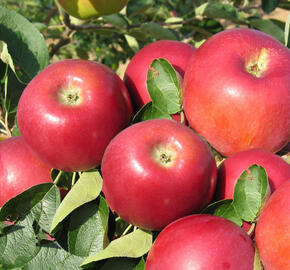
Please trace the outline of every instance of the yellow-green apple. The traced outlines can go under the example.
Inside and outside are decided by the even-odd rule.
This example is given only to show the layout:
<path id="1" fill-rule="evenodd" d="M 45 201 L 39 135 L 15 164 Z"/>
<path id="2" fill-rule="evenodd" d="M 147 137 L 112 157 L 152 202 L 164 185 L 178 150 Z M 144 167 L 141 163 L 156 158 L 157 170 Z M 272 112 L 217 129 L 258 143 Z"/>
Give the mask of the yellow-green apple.
<path id="1" fill-rule="evenodd" d="M 39 158 L 53 168 L 65 171 L 81 171 L 93 168 L 100 164 L 105 148 L 112 138 L 121 130 L 129 125 L 132 115 L 131 101 L 125 85 L 117 75 L 107 67 L 99 63 L 86 60 L 77 60 L 67 59 L 51 64 L 34 77 L 24 90 L 20 98 L 17 115 L 19 130 L 24 139 Z"/>
<path id="2" fill-rule="evenodd" d="M 149 44 L 143 48 L 138 52 L 134 56 L 129 63 L 126 69 L 124 76 L 124 81 L 129 91 L 132 98 L 133 106 L 136 111 L 151 100 L 149 93 L 148 93 L 146 81 L 147 81 L 147 73 L 153 60 L 156 59 L 163 58 L 167 60 L 174 68 L 183 79 L 185 70 L 191 57 L 193 56 L 196 50 L 194 47 L 186 43 L 180 41 L 166 40 L 161 40 Z"/>
<path id="3" fill-rule="evenodd" d="M 287 181 L 277 188 L 270 197 L 257 222 L 255 237 L 255 239 L 261 260 L 265 270 L 290 270 L 290 206 L 290 181 Z"/>
<path id="4" fill-rule="evenodd" d="M 212 199 L 216 183 L 217 169 L 213 154 L 207 144 L 195 133 L 188 127 L 176 121 L 168 119 L 155 119 L 137 123 L 123 130 L 111 141 L 106 150 L 103 158 L 101 168 L 103 179 L 103 191 L 110 208 L 128 222 L 144 229 L 160 230 L 168 224 L 178 218 L 202 210 Z"/>
<path id="5" fill-rule="evenodd" d="M 22 137 L 11 137 L 0 142 L 0 207 L 9 200 L 14 197 L 18 195 L 27 189 L 35 185 L 52 181 L 50 176 L 51 168 L 38 159 L 35 155 L 30 149 L 24 141 Z"/>
<path id="6" fill-rule="evenodd" d="M 224 218 L 211 215 L 202 214 L 198 214 L 181 218 L 165 227 L 157 237 L 148 255 L 146 262 L 145 270 L 191 270 L 195 269 L 210 270 L 253 270 L 254 260 L 254 246 L 252 241 L 249 237 L 239 226 Z"/>
<path id="7" fill-rule="evenodd" d="M 118 12 L 125 7 L 128 2 L 128 0 L 57 0 L 57 1 L 66 12 L 70 15 L 77 18 L 84 20 L 100 16 L 106 15 L 110 15 Z"/>
<path id="8" fill-rule="evenodd" d="M 233 199 L 234 188 L 236 183 L 243 171 L 248 169 L 251 165 L 256 164 L 265 168 L 268 176 L 268 179 L 271 191 L 272 192 L 283 183 L 290 180 L 290 165 L 286 162 L 279 156 L 268 151 L 263 149 L 254 149 L 250 150 L 239 152 L 229 157 L 219 166 L 218 173 L 218 178 L 216 192 L 216 199 L 220 200 L 223 199 Z"/>
<path id="9" fill-rule="evenodd" d="M 290 50 L 278 41 L 263 32 L 251 29 L 233 29 L 223 31 L 213 36 L 201 45 L 190 62 L 186 71 L 184 79 L 184 91 L 183 98 L 185 115 L 191 127 L 203 136 L 217 151 L 226 156 L 230 156 L 237 152 L 257 148 L 262 148 L 276 153 L 289 142 L 290 134 Z"/>

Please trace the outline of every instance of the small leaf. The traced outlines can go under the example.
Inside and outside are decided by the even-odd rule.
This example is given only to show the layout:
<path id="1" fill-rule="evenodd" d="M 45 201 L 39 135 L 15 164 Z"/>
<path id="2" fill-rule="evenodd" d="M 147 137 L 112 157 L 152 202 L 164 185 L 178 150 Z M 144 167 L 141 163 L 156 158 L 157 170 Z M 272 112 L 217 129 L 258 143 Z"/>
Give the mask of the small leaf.
<path id="1" fill-rule="evenodd" d="M 180 98 L 179 89 L 179 82 L 176 71 L 169 62 L 165 59 L 159 58 L 161 59 L 155 59 L 150 66 L 150 69 L 148 69 L 147 78 L 147 88 L 150 96 L 152 100 L 153 107 L 157 108 L 161 111 L 170 114 L 175 114 L 181 110 Z"/>
<path id="2" fill-rule="evenodd" d="M 170 115 L 170 114 L 160 111 L 158 108 L 153 106 L 151 101 L 150 101 L 141 108 L 135 115 L 132 121 L 132 123 L 136 123 L 142 121 L 148 120 L 151 119 L 172 119 Z"/>
<path id="3" fill-rule="evenodd" d="M 262 0 L 262 8 L 264 12 L 269 13 L 275 10 L 275 9 L 278 5 L 280 1 L 278 0 Z"/>
<path id="4" fill-rule="evenodd" d="M 34 186 L 13 198 L 7 202 L 3 205 L 0 211 L 0 221 L 4 221 L 8 216 L 11 216 L 15 218 L 18 217 L 22 217 L 29 213 L 32 208 L 43 200 L 47 194 L 53 186 L 53 183 L 43 183 L 45 184 L 41 184 Z"/>
<path id="5" fill-rule="evenodd" d="M 207 206 L 202 212 L 203 213 L 211 214 L 213 215 L 222 217 L 227 219 L 230 220 L 235 223 L 239 226 L 242 226 L 242 220 L 239 216 L 235 208 L 234 209 L 233 200 L 231 199 L 227 199 L 225 200 L 221 200 L 213 203 Z"/>
<path id="6" fill-rule="evenodd" d="M 265 170 L 262 166 L 252 165 L 249 169 L 244 171 L 238 180 L 235 186 L 234 193 L 234 198 L 233 203 L 236 210 L 240 217 L 244 220 L 249 222 L 253 222 L 256 218 L 264 202 L 265 197 L 269 187 L 267 174 Z"/>
<path id="7" fill-rule="evenodd" d="M 75 210 L 72 214 L 70 221 L 68 236 L 68 244 L 69 252 L 75 255 L 86 257 L 100 251 L 104 248 L 104 242 L 108 241 L 107 238 L 106 232 L 108 224 L 109 208 L 105 199 L 101 195 L 99 202 L 95 200 L 84 205 Z"/>
<path id="8" fill-rule="evenodd" d="M 124 28 L 126 28 L 128 26 L 128 22 L 127 21 L 123 15 L 119 13 L 115 14 L 109 15 L 106 16 L 103 16 L 103 19 L 107 22 L 117 27 Z"/>
<path id="9" fill-rule="evenodd" d="M 129 1 L 126 8 L 126 15 L 130 18 L 132 18 L 137 15 L 142 14 L 154 4 L 154 0 L 140 0 L 136 1 Z"/>
<path id="10" fill-rule="evenodd" d="M 105 259 L 115 257 L 124 257 L 137 258 L 142 256 L 147 253 L 150 249 L 152 245 L 152 234 L 153 233 L 138 229 L 134 231 L 113 241 L 102 251 L 96 254 L 89 257 L 83 262 L 81 266 L 86 266 L 91 263 Z"/>
<path id="11" fill-rule="evenodd" d="M 130 48 L 136 53 L 140 50 L 138 41 L 137 40 L 135 37 L 125 34 L 124 36 Z"/>
<path id="12" fill-rule="evenodd" d="M 14 65 L 13 60 L 10 54 L 9 55 L 7 44 L 3 41 L 0 40 L 0 58 L 4 63 L 8 64 L 11 69 L 12 69 L 14 73 L 16 72 L 15 69 Z"/>
<path id="13" fill-rule="evenodd" d="M 49 64 L 49 55 L 47 46 L 43 37 L 36 27 L 24 17 L 16 12 L 1 5 L 0 12 L 0 34 L 1 40 L 7 44 L 9 53 L 12 56 L 17 76 L 22 82 L 27 83 L 41 70 Z"/>
<path id="14" fill-rule="evenodd" d="M 249 21 L 251 26 L 270 35 L 280 41 L 280 42 L 284 43 L 284 31 L 280 27 L 270 20 L 268 19 L 250 19 Z"/>
<path id="15" fill-rule="evenodd" d="M 242 18 L 241 16 L 242 16 L 234 6 L 229 4 L 207 3 L 209 4 L 205 5 L 203 5 L 198 8 L 201 8 L 197 10 L 200 14 L 209 18 L 213 18 L 217 19 L 218 18 L 223 19 L 221 18 L 226 19 L 237 23 L 241 22 Z"/>
<path id="16" fill-rule="evenodd" d="M 135 270 L 144 270 L 145 268 L 145 261 L 143 257 L 141 259 L 134 269 Z"/>
<path id="17" fill-rule="evenodd" d="M 164 40 L 162 39 L 169 40 L 178 40 L 178 38 L 177 36 L 172 30 L 165 28 L 159 24 L 154 22 L 146 22 L 148 23 L 143 23 L 141 26 L 141 30 L 143 31 L 152 37 L 157 39 Z"/>
<path id="18" fill-rule="evenodd" d="M 82 173 L 79 179 L 66 196 L 58 208 L 53 219 L 50 231 L 51 234 L 55 229 L 58 224 L 73 211 L 80 206 L 97 198 L 101 192 L 102 186 L 102 179 L 98 171 L 91 171 Z"/>

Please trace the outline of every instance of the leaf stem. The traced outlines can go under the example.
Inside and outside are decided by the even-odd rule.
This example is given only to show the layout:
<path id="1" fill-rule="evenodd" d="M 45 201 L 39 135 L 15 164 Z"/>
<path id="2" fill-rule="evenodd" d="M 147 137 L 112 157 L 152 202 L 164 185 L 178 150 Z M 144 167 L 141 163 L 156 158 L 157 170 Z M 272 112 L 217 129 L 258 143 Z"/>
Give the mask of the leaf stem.
<path id="1" fill-rule="evenodd" d="M 72 179 L 72 185 L 71 183 L 72 187 L 74 185 L 76 180 L 76 176 L 77 172 L 73 172 Z"/>
<path id="2" fill-rule="evenodd" d="M 129 224 L 122 234 L 122 236 L 126 235 L 133 226 L 132 224 Z"/>
<path id="3" fill-rule="evenodd" d="M 57 185 L 63 172 L 64 171 L 59 171 L 59 172 L 54 181 L 54 184 Z"/>
<path id="4" fill-rule="evenodd" d="M 251 225 L 251 226 L 247 233 L 248 235 L 252 235 L 250 234 L 252 233 L 254 229 L 256 224 L 255 223 L 254 221 Z"/>

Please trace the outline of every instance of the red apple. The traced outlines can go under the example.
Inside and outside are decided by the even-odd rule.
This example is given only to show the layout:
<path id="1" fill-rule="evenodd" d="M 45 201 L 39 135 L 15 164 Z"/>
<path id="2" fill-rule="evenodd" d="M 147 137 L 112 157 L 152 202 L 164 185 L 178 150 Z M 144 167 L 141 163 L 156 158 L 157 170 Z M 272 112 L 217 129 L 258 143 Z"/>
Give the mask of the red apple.
<path id="1" fill-rule="evenodd" d="M 142 122 L 133 125 L 120 132 L 111 142 L 106 149 L 101 166 L 103 178 L 103 191 L 110 208 L 122 217 L 126 221 L 144 229 L 159 230 L 178 218 L 201 210 L 210 202 L 215 188 L 217 169 L 213 154 L 206 143 L 188 127 L 173 120 L 165 119 L 156 119 Z"/>
<path id="2" fill-rule="evenodd" d="M 200 214 L 184 217 L 168 225 L 157 237 L 148 255 L 145 268 L 147 270 L 175 270 L 179 269 L 186 270 L 200 269 L 205 270 L 252 270 L 254 262 L 254 247 L 250 238 L 240 227 L 228 220 L 220 217 L 209 215 Z"/>
<path id="3" fill-rule="evenodd" d="M 25 143 L 22 137 L 12 137 L 0 142 L 0 207 L 9 200 L 29 188 L 35 185 L 43 183 L 51 182 L 50 174 L 51 168 L 47 165 L 40 161 Z"/>
<path id="4" fill-rule="evenodd" d="M 178 41 L 166 40 L 161 40 L 152 43 L 146 46 L 139 51 L 131 60 L 125 72 L 124 81 L 130 93 L 133 102 L 133 106 L 136 111 L 151 100 L 151 99 L 147 90 L 147 73 L 153 60 L 156 59 L 163 58 L 170 62 L 177 72 L 183 77 L 189 61 L 196 51 L 194 47 L 190 45 L 183 42 Z"/>
<path id="5" fill-rule="evenodd" d="M 239 152 L 227 158 L 220 166 L 218 170 L 218 177 L 216 193 L 216 197 L 218 200 L 225 199 L 233 199 L 234 188 L 236 183 L 243 171 L 248 169 L 251 165 L 256 164 L 264 167 L 267 173 L 270 187 L 272 192 L 284 182 L 290 180 L 290 165 L 286 162 L 279 156 L 272 153 L 266 150 L 260 149 L 254 149 L 250 150 Z"/>
<path id="6" fill-rule="evenodd" d="M 121 130 L 129 125 L 132 114 L 131 104 L 127 90 L 121 79 L 106 66 L 92 61 L 82 60 L 63 60 L 52 64 L 39 73 L 26 87 L 19 101 L 17 117 L 20 133 L 31 148 L 43 161 L 53 168 L 65 171 L 76 171 L 87 170 L 99 165 L 106 147 L 112 138 Z"/>
<path id="7" fill-rule="evenodd" d="M 270 36 L 260 31 L 249 29 L 234 29 L 220 32 L 207 40 L 197 51 L 189 64 L 184 77 L 184 110 L 190 126 L 203 136 L 217 151 L 226 156 L 230 156 L 237 152 L 257 148 L 262 148 L 275 153 L 288 143 L 290 136 L 290 50 Z"/>
<path id="8" fill-rule="evenodd" d="M 255 239 L 262 263 L 263 263 L 265 270 L 290 270 L 290 181 L 284 183 L 279 187 L 276 190 L 271 196 L 261 214 L 257 222 Z"/>
<path id="9" fill-rule="evenodd" d="M 69 14 L 77 18 L 85 20 L 88 19 L 100 16 L 114 14 L 114 13 L 118 13 L 122 8 L 124 8 L 128 1 L 129 0 L 72 0 L 57 0 L 58 2 L 65 11 Z"/>

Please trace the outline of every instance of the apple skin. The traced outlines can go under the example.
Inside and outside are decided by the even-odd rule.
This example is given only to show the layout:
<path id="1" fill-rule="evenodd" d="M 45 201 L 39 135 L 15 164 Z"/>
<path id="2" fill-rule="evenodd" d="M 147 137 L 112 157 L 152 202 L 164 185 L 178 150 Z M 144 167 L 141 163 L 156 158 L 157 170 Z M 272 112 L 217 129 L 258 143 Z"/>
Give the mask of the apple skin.
<path id="1" fill-rule="evenodd" d="M 18 105 L 17 118 L 20 133 L 27 143 L 40 159 L 54 168 L 65 171 L 83 171 L 99 166 L 105 149 L 112 138 L 121 130 L 129 125 L 132 114 L 132 109 L 129 95 L 123 82 L 116 74 L 104 65 L 89 60 L 63 60 L 54 63 L 47 67 L 31 80 L 22 94 Z"/>
<path id="2" fill-rule="evenodd" d="M 254 246 L 252 241 L 249 237 L 240 227 L 228 220 L 217 216 L 202 214 L 197 214 L 181 218 L 170 224 L 162 230 L 155 240 L 146 260 L 145 270 L 175 270 L 179 269 L 186 270 L 200 269 L 205 270 L 249 270 L 253 269 L 254 257 Z"/>
<path id="3" fill-rule="evenodd" d="M 234 188 L 236 183 L 243 171 L 248 169 L 251 165 L 256 164 L 264 167 L 267 173 L 271 192 L 273 192 L 283 183 L 290 180 L 290 165 L 281 158 L 281 157 L 263 149 L 254 149 L 250 150 L 239 152 L 229 157 L 219 166 L 218 171 L 218 178 L 216 192 L 215 196 L 217 200 L 228 199 L 233 199 Z"/>
<path id="4" fill-rule="evenodd" d="M 118 12 L 125 7 L 128 2 L 128 0 L 57 0 L 61 7 L 70 15 L 77 18 L 84 20 L 100 16 L 113 14 Z"/>
<path id="5" fill-rule="evenodd" d="M 22 137 L 11 137 L 7 139 L 0 142 L 0 207 L 9 200 L 14 197 L 33 186 L 39 184 L 52 182 L 50 175 L 51 167 L 45 164 L 37 158 L 24 141 Z"/>
<path id="6" fill-rule="evenodd" d="M 186 43 L 180 41 L 166 40 L 161 40 L 149 44 L 143 48 L 133 56 L 126 69 L 124 76 L 124 81 L 127 87 L 132 98 L 133 106 L 135 111 L 137 111 L 144 105 L 150 101 L 151 99 L 147 90 L 147 73 L 153 60 L 156 59 L 163 58 L 170 62 L 170 63 L 181 76 L 183 78 L 185 70 L 191 57 L 193 56 L 196 50 L 194 47 Z"/>
<path id="7" fill-rule="evenodd" d="M 288 143 L 290 136 L 290 50 L 269 35 L 253 29 L 233 29 L 223 31 L 213 36 L 200 46 L 189 64 L 184 77 L 184 93 L 183 97 L 185 114 L 191 127 L 204 137 L 216 150 L 225 156 L 229 156 L 241 151 L 257 148 L 262 148 L 276 153 Z M 251 60 L 258 65 L 252 65 Z M 258 72 L 254 73 L 256 68 Z"/>
<path id="8" fill-rule="evenodd" d="M 213 195 L 216 183 L 217 170 L 215 160 L 210 148 L 199 136 L 186 126 L 171 119 L 154 119 L 135 124 L 120 132 L 111 142 L 106 149 L 101 166 L 101 170 L 103 178 L 103 192 L 111 209 L 128 222 L 143 229 L 160 230 L 173 221 L 180 217 L 200 211 L 209 203 Z M 168 162 L 161 160 L 169 156 Z"/>
<path id="9" fill-rule="evenodd" d="M 289 270 L 290 268 L 290 219 L 290 181 L 287 181 L 277 188 L 273 194 L 270 197 L 257 222 L 256 229 L 255 239 L 261 260 L 264 266 L 265 270 Z"/>

